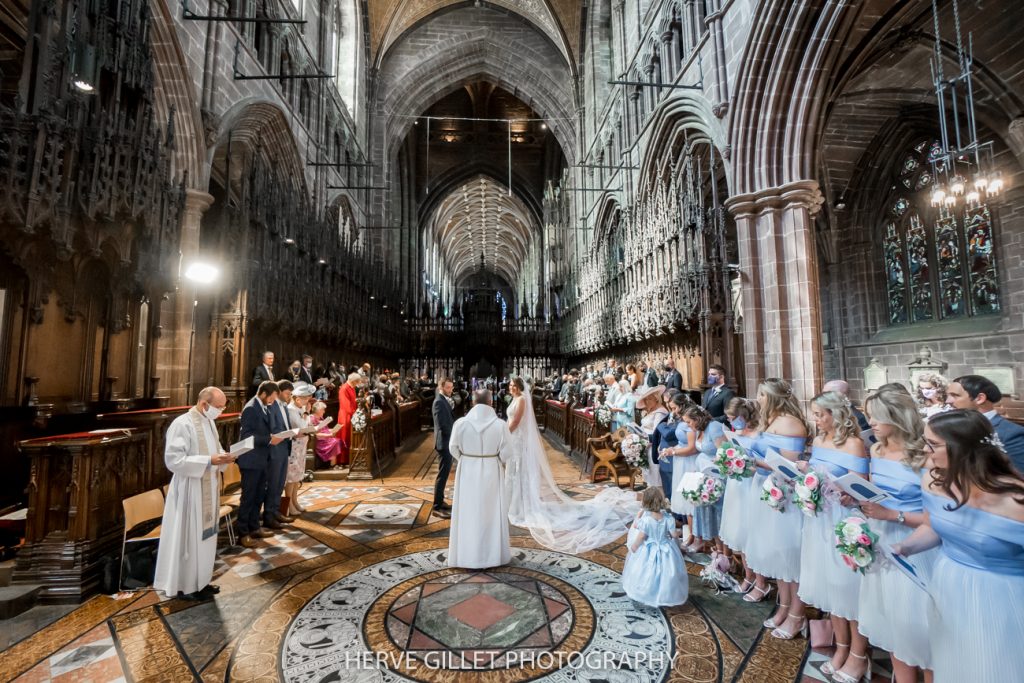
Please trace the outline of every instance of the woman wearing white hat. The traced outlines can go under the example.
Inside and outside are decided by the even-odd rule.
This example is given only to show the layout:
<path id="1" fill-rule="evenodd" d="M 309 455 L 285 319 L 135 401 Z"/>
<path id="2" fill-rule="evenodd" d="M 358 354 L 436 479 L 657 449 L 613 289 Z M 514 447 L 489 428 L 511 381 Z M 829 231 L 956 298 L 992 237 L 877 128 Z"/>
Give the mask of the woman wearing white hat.
<path id="1" fill-rule="evenodd" d="M 643 387 L 638 391 L 634 393 L 636 407 L 645 412 L 640 425 L 643 431 L 652 442 L 651 451 L 648 455 L 648 468 L 643 473 L 645 482 L 650 486 L 661 486 L 661 477 L 658 463 L 654 459 L 654 439 L 658 425 L 669 417 L 669 412 L 662 404 L 662 396 L 665 391 L 665 386 L 659 385 L 654 387 Z M 671 491 L 665 491 L 666 497 L 671 496 Z"/>
<path id="2" fill-rule="evenodd" d="M 287 470 L 285 489 L 285 494 L 288 500 L 288 516 L 298 516 L 306 510 L 298 504 L 298 490 L 306 469 L 306 454 L 309 435 L 301 431 L 298 435 L 292 438 L 291 447 Z M 288 406 L 290 424 L 303 430 L 310 425 L 309 420 L 308 405 L 315 392 L 315 387 L 305 382 L 299 382 L 294 385 L 292 400 Z"/>

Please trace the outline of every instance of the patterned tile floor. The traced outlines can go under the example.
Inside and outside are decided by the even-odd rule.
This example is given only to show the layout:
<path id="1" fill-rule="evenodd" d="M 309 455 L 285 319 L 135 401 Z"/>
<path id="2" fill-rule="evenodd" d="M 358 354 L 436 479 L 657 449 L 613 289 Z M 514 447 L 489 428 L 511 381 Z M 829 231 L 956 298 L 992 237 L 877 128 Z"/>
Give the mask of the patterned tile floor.
<path id="1" fill-rule="evenodd" d="M 406 637 L 405 643 L 453 648 L 474 658 L 497 647 L 541 648 L 577 637 L 579 648 L 608 646 L 617 642 L 655 643 L 663 632 L 669 642 L 656 647 L 675 654 L 673 671 L 581 672 L 560 680 L 620 683 L 714 681 L 823 681 L 819 668 L 830 653 L 807 650 L 806 641 L 773 641 L 759 626 L 772 607 L 744 603 L 737 594 L 718 595 L 700 583 L 700 557 L 690 557 L 690 601 L 679 609 L 651 610 L 626 599 L 617 583 L 626 548 L 619 543 L 575 557 L 546 552 L 522 529 L 511 530 L 516 557 L 507 573 L 473 577 L 443 567 L 449 522 L 430 513 L 435 467 L 427 466 L 431 442 L 424 438 L 403 455 L 385 483 L 317 482 L 304 485 L 299 501 L 308 510 L 293 525 L 252 549 L 228 547 L 223 533 L 214 575 L 222 593 L 206 604 L 163 599 L 151 590 L 119 597 L 98 596 L 75 608 L 38 607 L 0 626 L 0 681 L 111 681 L 232 680 L 364 680 L 330 658 L 340 645 L 353 648 L 362 637 L 374 652 Z M 569 494 L 585 499 L 601 489 L 580 478 L 578 467 L 558 448 L 548 448 L 555 476 Z M 515 674 L 492 672 L 458 673 L 457 679 L 485 683 L 518 680 Z M 888 681 L 888 661 L 877 660 L 875 681 Z M 412 673 L 388 680 L 455 680 Z M 457 643 L 444 643 L 449 633 L 463 634 Z M 426 606 L 419 617 L 408 605 Z M 355 609 L 356 621 L 341 619 Z M 453 632 L 440 625 L 462 624 Z M 451 581 L 464 587 L 443 589 Z M 336 673 L 316 678 L 315 671 Z"/>

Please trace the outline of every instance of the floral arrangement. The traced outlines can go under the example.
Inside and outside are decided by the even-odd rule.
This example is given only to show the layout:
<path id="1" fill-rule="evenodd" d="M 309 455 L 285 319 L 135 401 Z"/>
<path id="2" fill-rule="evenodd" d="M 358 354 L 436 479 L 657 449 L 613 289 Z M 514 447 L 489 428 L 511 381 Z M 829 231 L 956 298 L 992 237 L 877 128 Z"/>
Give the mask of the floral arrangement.
<path id="1" fill-rule="evenodd" d="M 701 478 L 693 477 L 693 484 L 685 487 L 681 486 L 680 493 L 687 499 L 697 506 L 708 506 L 717 503 L 721 498 L 724 491 L 724 484 L 723 480 L 717 477 L 701 473 Z"/>
<path id="2" fill-rule="evenodd" d="M 754 460 L 743 447 L 735 443 L 727 441 L 719 446 L 713 461 L 722 476 L 736 480 L 740 480 L 754 476 L 756 469 L 756 464 Z"/>
<path id="3" fill-rule="evenodd" d="M 773 476 L 768 476 L 765 480 L 762 486 L 761 500 L 767 503 L 771 509 L 781 512 L 784 510 L 787 497 L 784 487 L 776 483 Z"/>
<path id="4" fill-rule="evenodd" d="M 835 538 L 836 546 L 844 562 L 851 570 L 865 573 L 875 561 L 878 550 L 878 535 L 869 528 L 867 521 L 863 517 L 849 516 L 840 521 L 835 527 Z"/>
<path id="5" fill-rule="evenodd" d="M 365 411 L 361 407 L 352 415 L 351 422 L 353 430 L 358 433 L 365 431 L 367 424 L 367 419 Z"/>
<path id="6" fill-rule="evenodd" d="M 821 474 L 810 470 L 794 480 L 793 501 L 804 514 L 813 518 L 821 508 L 823 501 L 823 486 Z"/>
<path id="7" fill-rule="evenodd" d="M 646 468 L 648 465 L 648 442 L 639 435 L 631 433 L 624 438 L 621 443 L 621 451 L 624 458 L 629 465 L 634 468 Z"/>
<path id="8" fill-rule="evenodd" d="M 607 403 L 603 403 L 596 407 L 595 416 L 599 425 L 606 427 L 610 426 L 612 419 L 612 409 Z"/>

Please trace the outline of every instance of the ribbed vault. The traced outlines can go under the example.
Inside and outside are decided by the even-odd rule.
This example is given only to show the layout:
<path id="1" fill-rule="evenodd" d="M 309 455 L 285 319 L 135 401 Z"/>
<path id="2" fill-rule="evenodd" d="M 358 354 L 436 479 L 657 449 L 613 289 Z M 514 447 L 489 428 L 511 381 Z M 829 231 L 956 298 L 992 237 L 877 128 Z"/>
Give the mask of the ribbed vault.
<path id="1" fill-rule="evenodd" d="M 498 275 L 510 284 L 515 283 L 529 252 L 531 240 L 536 232 L 536 222 L 524 202 L 514 195 L 510 195 L 507 187 L 481 174 L 456 187 L 439 204 L 426 228 L 456 284 L 480 270 L 482 264 L 484 270 Z"/>

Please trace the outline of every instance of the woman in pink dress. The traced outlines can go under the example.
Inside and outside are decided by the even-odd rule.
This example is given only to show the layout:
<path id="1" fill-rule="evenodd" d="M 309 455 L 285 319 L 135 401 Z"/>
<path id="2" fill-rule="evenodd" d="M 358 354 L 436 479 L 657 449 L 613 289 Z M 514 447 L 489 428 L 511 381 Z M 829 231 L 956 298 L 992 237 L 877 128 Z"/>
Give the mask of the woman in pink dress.
<path id="1" fill-rule="evenodd" d="M 326 403 L 319 401 L 313 405 L 313 412 L 309 421 L 311 425 L 317 426 L 315 450 L 316 455 L 323 461 L 329 463 L 332 467 L 336 465 L 338 457 L 341 452 L 341 440 L 335 436 L 341 425 L 334 425 L 333 429 L 327 424 L 320 426 L 325 420 Z"/>

